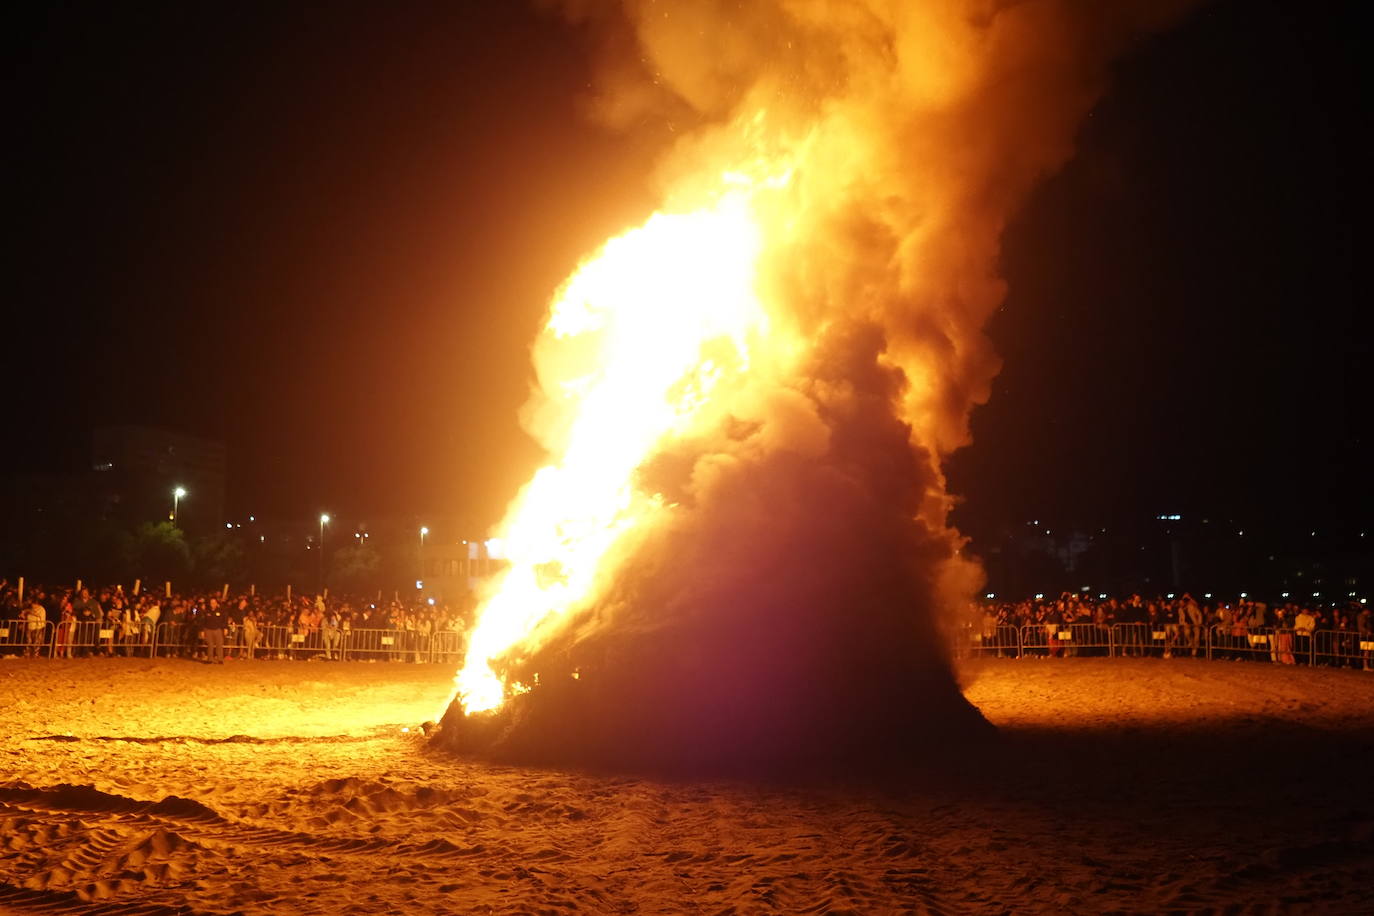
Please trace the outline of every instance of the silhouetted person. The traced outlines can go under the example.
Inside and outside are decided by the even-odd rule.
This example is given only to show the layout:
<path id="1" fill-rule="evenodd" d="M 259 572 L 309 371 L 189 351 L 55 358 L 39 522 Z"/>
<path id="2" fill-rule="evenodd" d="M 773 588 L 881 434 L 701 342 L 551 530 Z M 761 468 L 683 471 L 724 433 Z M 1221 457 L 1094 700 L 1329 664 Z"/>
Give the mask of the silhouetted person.
<path id="1" fill-rule="evenodd" d="M 218 599 L 211 597 L 207 609 L 200 615 L 202 619 L 200 628 L 204 636 L 207 647 L 208 663 L 213 664 L 224 664 L 224 631 L 227 621 L 227 617 L 220 605 Z"/>

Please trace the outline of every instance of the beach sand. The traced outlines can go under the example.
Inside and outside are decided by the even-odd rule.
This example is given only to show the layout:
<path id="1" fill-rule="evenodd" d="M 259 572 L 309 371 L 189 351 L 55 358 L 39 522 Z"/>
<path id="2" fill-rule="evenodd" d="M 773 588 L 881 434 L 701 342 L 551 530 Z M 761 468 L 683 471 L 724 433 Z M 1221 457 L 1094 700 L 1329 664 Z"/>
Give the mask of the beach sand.
<path id="1" fill-rule="evenodd" d="M 858 774 L 808 782 L 692 781 L 493 766 L 440 753 L 415 728 L 440 713 L 453 671 L 441 665 L 233 661 L 221 667 L 164 659 L 6 660 L 0 660 L 0 912 L 121 914 L 222 913 L 629 913 L 1374 912 L 1374 673 L 1183 659 L 986 660 L 967 669 L 967 696 L 1001 731 L 995 746 L 877 783 Z"/>

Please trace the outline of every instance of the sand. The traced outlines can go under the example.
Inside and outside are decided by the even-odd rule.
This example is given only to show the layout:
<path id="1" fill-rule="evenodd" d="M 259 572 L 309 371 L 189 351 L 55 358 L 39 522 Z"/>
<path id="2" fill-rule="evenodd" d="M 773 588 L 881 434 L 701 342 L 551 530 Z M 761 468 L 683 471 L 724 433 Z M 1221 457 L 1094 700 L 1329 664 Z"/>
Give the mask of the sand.
<path id="1" fill-rule="evenodd" d="M 966 694 L 1002 732 L 998 746 L 951 765 L 922 770 L 876 785 L 858 776 L 816 783 L 690 781 L 491 766 L 437 753 L 413 727 L 440 712 L 452 673 L 439 665 L 261 662 L 210 667 L 182 660 L 32 660 L 0 659 L 0 714 L 5 724 L 0 775 L 0 913 L 629 913 L 1374 912 L 1374 673 L 1179 659 L 987 660 L 971 671 Z"/>

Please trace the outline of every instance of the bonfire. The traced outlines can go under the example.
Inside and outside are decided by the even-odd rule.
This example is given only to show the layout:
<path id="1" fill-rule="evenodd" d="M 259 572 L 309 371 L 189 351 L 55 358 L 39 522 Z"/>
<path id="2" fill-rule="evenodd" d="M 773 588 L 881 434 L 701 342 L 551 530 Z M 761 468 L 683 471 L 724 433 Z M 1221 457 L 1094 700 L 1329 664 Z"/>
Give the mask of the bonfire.
<path id="1" fill-rule="evenodd" d="M 952 5 L 769 4 L 714 18 L 703 8 L 625 11 L 641 56 L 605 89 L 604 112 L 675 112 L 686 126 L 663 166 L 663 208 L 586 259 L 555 295 L 532 353 L 537 385 L 522 419 L 548 456 L 511 505 L 497 532 L 510 563 L 486 588 L 440 732 L 447 745 L 527 757 L 796 759 L 879 744 L 917 746 L 950 729 L 976 733 L 979 717 L 960 696 L 944 646 L 949 617 L 979 585 L 980 573 L 950 522 L 942 459 L 968 441 L 968 414 L 985 397 L 999 364 L 980 328 L 1004 298 L 996 266 L 1000 229 L 1036 181 L 1068 158 L 1074 125 L 1101 92 L 1107 55 L 1134 31 L 1167 17 L 1164 10 L 1087 19 L 1054 2 L 1010 7 L 986 21 Z"/>

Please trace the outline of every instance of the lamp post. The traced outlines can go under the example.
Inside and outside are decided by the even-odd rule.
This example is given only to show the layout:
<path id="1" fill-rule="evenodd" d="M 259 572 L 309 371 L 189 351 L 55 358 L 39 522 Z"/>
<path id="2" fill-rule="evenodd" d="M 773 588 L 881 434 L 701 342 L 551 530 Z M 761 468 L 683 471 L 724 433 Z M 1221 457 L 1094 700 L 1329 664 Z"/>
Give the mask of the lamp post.
<path id="1" fill-rule="evenodd" d="M 317 592 L 323 592 L 323 571 L 324 541 L 325 525 L 331 521 L 329 514 L 321 514 L 319 520 L 319 539 L 318 544 L 319 554 L 317 562 L 318 566 L 318 585 Z"/>
<path id="2" fill-rule="evenodd" d="M 425 565 L 424 564 L 423 551 L 425 538 L 429 531 L 428 527 L 422 526 L 419 530 L 419 542 L 420 546 L 419 565 L 419 579 L 423 582 Z"/>
<path id="3" fill-rule="evenodd" d="M 187 491 L 182 486 L 177 486 L 173 491 L 173 509 L 171 517 L 174 527 L 177 523 L 179 500 L 187 495 Z"/>

